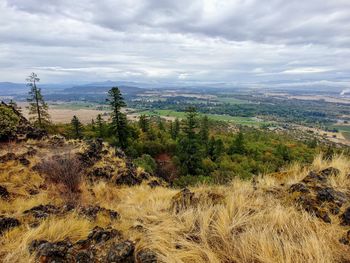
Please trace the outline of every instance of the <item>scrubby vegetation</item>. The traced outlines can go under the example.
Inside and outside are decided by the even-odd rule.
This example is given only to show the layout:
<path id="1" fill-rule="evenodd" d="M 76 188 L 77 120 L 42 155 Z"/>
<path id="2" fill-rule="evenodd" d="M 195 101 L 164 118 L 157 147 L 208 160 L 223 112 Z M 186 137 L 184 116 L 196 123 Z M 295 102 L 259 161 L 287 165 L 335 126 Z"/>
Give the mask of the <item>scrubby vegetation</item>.
<path id="1" fill-rule="evenodd" d="M 348 190 L 350 185 L 349 176 L 350 171 L 349 160 L 343 156 L 334 156 L 331 162 L 318 156 L 308 168 L 294 164 L 282 172 L 257 177 L 253 180 L 243 180 L 236 178 L 226 185 L 216 186 L 203 185 L 181 190 L 169 188 L 158 178 L 151 177 L 132 165 L 121 151 L 117 151 L 105 144 L 101 148 L 98 142 L 83 143 L 76 141 L 66 141 L 57 137 L 48 140 L 14 144 L 10 148 L 2 149 L 0 157 L 12 152 L 14 159 L 0 158 L 0 186 L 8 192 L 0 197 L 0 257 L 3 262 L 80 262 L 91 258 L 95 262 L 284 262 L 348 262 L 350 252 L 348 231 L 350 223 Z M 67 151 L 78 158 L 83 165 L 77 200 L 74 204 L 68 203 L 64 192 L 60 191 L 61 181 L 47 180 L 47 174 L 56 173 L 56 169 L 39 170 L 38 166 L 48 163 L 43 157 L 66 156 Z M 26 157 L 28 162 L 25 166 L 19 161 L 18 156 Z"/>
<path id="2" fill-rule="evenodd" d="M 158 117 L 152 117 L 142 114 L 138 122 L 128 122 L 118 126 L 123 127 L 123 146 L 119 140 L 113 124 L 105 121 L 100 117 L 91 124 L 84 127 L 82 133 L 85 138 L 101 138 L 113 145 L 122 147 L 128 156 L 134 158 L 136 163 L 152 174 L 157 174 L 172 184 L 183 186 L 200 182 L 215 183 L 226 183 L 236 177 L 243 178 L 249 178 L 264 173 L 278 172 L 291 163 L 296 162 L 303 164 L 310 163 L 319 152 L 327 152 L 327 157 L 335 153 L 349 153 L 346 148 L 336 149 L 318 142 L 316 138 L 298 138 L 289 134 L 272 132 L 266 129 L 231 125 L 224 122 L 216 121 L 198 115 L 196 109 L 192 107 L 188 111 L 185 118 L 166 121 Z M 76 138 L 75 133 L 71 133 L 69 125 L 63 126 L 56 126 L 56 130 L 68 138 Z"/>
<path id="3" fill-rule="evenodd" d="M 187 107 L 185 118 L 166 121 L 160 118 L 141 115 L 138 122 L 129 122 L 121 108 L 126 106 L 118 88 L 112 88 L 109 94 L 109 102 L 113 110 L 111 120 L 104 120 L 100 115 L 88 125 L 83 125 L 75 115 L 70 124 L 61 125 L 29 123 L 13 105 L 1 104 L 0 113 L 5 127 L 0 152 L 0 259 L 4 262 L 102 262 L 133 263 L 182 262 L 350 262 L 350 166 L 348 149 L 320 143 L 315 137 L 298 137 L 292 134 L 272 132 L 264 128 L 243 127 L 212 120 L 205 116 L 199 116 L 195 107 Z M 32 124 L 42 128 L 37 131 Z"/>

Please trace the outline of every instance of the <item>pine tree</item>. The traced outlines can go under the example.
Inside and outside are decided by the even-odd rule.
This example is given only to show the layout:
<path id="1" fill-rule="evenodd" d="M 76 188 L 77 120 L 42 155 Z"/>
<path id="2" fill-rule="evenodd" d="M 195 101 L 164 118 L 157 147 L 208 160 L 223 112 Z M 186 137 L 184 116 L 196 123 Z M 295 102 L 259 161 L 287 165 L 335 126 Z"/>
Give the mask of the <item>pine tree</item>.
<path id="1" fill-rule="evenodd" d="M 96 120 L 98 135 L 98 137 L 103 138 L 104 134 L 104 121 L 101 114 L 98 114 Z"/>
<path id="2" fill-rule="evenodd" d="M 195 139 L 196 133 L 195 135 L 195 130 L 197 127 L 197 115 L 196 108 L 194 107 L 188 107 L 187 110 L 185 123 L 184 128 L 184 132 L 189 140 Z"/>
<path id="3" fill-rule="evenodd" d="M 33 73 L 32 72 L 26 80 L 27 82 L 27 86 L 30 87 L 29 96 L 27 100 L 29 103 L 29 114 L 32 115 L 31 120 L 33 120 L 35 124 L 42 128 L 50 122 L 50 117 L 48 111 L 48 106 L 45 102 L 41 93 L 41 89 L 37 87 L 37 82 L 41 81 L 40 80 L 37 75 L 38 74 Z"/>
<path id="4" fill-rule="evenodd" d="M 149 120 L 148 116 L 144 115 L 146 114 L 141 114 L 143 115 L 140 115 L 139 120 L 139 124 L 138 122 L 140 129 L 144 132 L 148 132 L 149 130 Z"/>
<path id="5" fill-rule="evenodd" d="M 187 110 L 186 118 L 183 130 L 185 134 L 185 137 L 181 139 L 180 144 L 179 152 L 180 156 L 180 160 L 182 164 L 184 172 L 191 175 L 195 175 L 198 174 L 201 167 L 201 154 L 197 136 L 195 129 L 197 128 L 197 115 L 195 107 L 189 107 Z"/>
<path id="6" fill-rule="evenodd" d="M 171 122 L 170 129 L 170 134 L 172 138 L 172 139 L 176 140 L 179 134 L 180 130 L 180 122 L 178 118 L 176 118 L 174 122 Z"/>
<path id="7" fill-rule="evenodd" d="M 204 116 L 201 120 L 200 134 L 200 138 L 203 143 L 207 144 L 209 137 L 209 120 L 207 116 Z"/>
<path id="8" fill-rule="evenodd" d="M 160 131 L 164 131 L 165 129 L 164 123 L 161 117 L 158 117 L 157 121 L 158 127 L 158 128 Z"/>
<path id="9" fill-rule="evenodd" d="M 240 131 L 236 137 L 233 141 L 229 149 L 229 154 L 244 154 L 246 151 L 245 147 L 244 136 L 242 132 Z"/>
<path id="10" fill-rule="evenodd" d="M 92 131 L 95 131 L 96 129 L 95 122 L 93 118 L 91 121 L 91 127 Z"/>
<path id="11" fill-rule="evenodd" d="M 71 121 L 71 124 L 74 138 L 76 138 L 77 139 L 82 137 L 82 132 L 83 126 L 81 122 L 80 121 L 77 116 L 74 115 Z"/>
<path id="12" fill-rule="evenodd" d="M 117 137 L 119 146 L 124 149 L 127 147 L 128 133 L 127 120 L 126 115 L 121 112 L 121 108 L 126 106 L 126 104 L 118 87 L 113 87 L 108 93 L 109 97 L 107 100 L 112 108 L 112 126 L 115 133 Z"/>

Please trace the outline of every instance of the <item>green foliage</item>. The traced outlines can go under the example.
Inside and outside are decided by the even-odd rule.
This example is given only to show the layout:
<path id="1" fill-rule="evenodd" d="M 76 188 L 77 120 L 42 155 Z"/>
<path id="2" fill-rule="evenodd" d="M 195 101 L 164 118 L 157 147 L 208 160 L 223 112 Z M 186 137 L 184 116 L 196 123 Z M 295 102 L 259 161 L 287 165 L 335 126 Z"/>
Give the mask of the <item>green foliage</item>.
<path id="1" fill-rule="evenodd" d="M 134 160 L 134 164 L 138 166 L 143 168 L 145 171 L 151 174 L 155 174 L 154 173 L 156 169 L 157 165 L 155 161 L 151 156 L 147 154 L 143 154 L 141 157 L 137 158 Z"/>
<path id="2" fill-rule="evenodd" d="M 231 145 L 230 144 L 229 153 L 232 154 L 244 154 L 246 150 L 245 151 L 245 146 L 244 137 L 242 132 L 239 132 L 235 139 L 233 141 Z"/>
<path id="3" fill-rule="evenodd" d="M 18 116 L 9 108 L 3 105 L 0 105 L 0 140 L 5 140 L 11 138 L 15 133 L 19 124 L 20 120 Z"/>
<path id="4" fill-rule="evenodd" d="M 144 132 L 148 132 L 149 130 L 149 120 L 148 116 L 145 115 L 145 114 L 141 114 L 143 115 L 140 115 L 139 120 L 139 125 L 140 129 Z"/>
<path id="5" fill-rule="evenodd" d="M 293 162 L 298 162 L 302 164 L 311 162 L 316 154 L 323 150 L 330 159 L 334 153 L 333 148 L 324 148 L 320 143 L 312 141 L 301 141 L 287 134 L 271 132 L 267 129 L 257 129 L 250 127 L 240 127 L 240 132 L 236 133 L 232 132 L 232 127 L 219 124 L 203 118 L 199 120 L 195 108 L 189 108 L 185 119 L 181 120 L 181 129 L 179 119 L 172 122 L 163 121 L 153 117 L 147 118 L 141 117 L 139 122 L 129 123 L 125 126 L 127 130 L 127 141 L 125 151 L 129 157 L 135 158 L 135 163 L 143 168 L 148 172 L 159 175 L 175 185 L 180 186 L 194 185 L 202 182 L 224 184 L 236 177 L 247 178 L 261 174 L 276 172 Z M 115 134 L 114 124 L 103 123 L 101 116 L 96 122 L 94 132 L 91 125 L 86 125 L 83 133 L 84 137 L 101 135 L 99 126 L 103 127 L 103 138 L 108 142 L 120 146 L 119 138 Z"/>
<path id="6" fill-rule="evenodd" d="M 195 175 L 201 173 L 201 150 L 198 138 L 196 131 L 197 125 L 197 115 L 195 107 L 189 107 L 187 110 L 186 119 L 184 123 L 183 131 L 185 136 L 179 141 L 179 145 L 178 156 L 182 164 L 182 170 L 184 174 Z"/>
<path id="7" fill-rule="evenodd" d="M 37 82 L 41 81 L 40 80 L 37 75 L 34 72 L 30 74 L 26 80 L 27 81 L 27 85 L 30 89 L 29 94 L 29 98 L 28 96 L 27 100 L 29 103 L 29 115 L 31 115 L 30 119 L 34 122 L 34 124 L 40 127 L 40 128 L 44 128 L 48 126 L 50 123 L 50 117 L 48 111 L 48 104 L 45 102 L 41 93 L 41 89 L 37 87 Z"/>
<path id="8" fill-rule="evenodd" d="M 71 126 L 72 130 L 73 138 L 77 139 L 82 137 L 83 127 L 82 123 L 80 121 L 77 116 L 74 115 L 71 121 Z"/>
<path id="9" fill-rule="evenodd" d="M 96 120 L 96 124 L 97 136 L 101 138 L 103 138 L 105 135 L 105 121 L 103 119 L 101 114 L 98 114 Z"/>
<path id="10" fill-rule="evenodd" d="M 178 138 L 180 130 L 180 122 L 178 118 L 176 118 L 175 121 L 170 123 L 170 134 L 173 140 L 176 140 Z"/>
<path id="11" fill-rule="evenodd" d="M 107 100 L 109 103 L 112 109 L 112 129 L 114 133 L 116 136 L 117 141 L 117 145 L 124 149 L 127 147 L 128 139 L 129 133 L 128 135 L 128 130 L 127 119 L 125 114 L 121 112 L 121 108 L 126 106 L 126 103 L 125 103 L 120 91 L 118 87 L 114 87 L 108 91 L 108 98 Z"/>
<path id="12" fill-rule="evenodd" d="M 196 177 L 187 175 L 188 176 L 181 176 L 174 180 L 173 185 L 174 183 L 174 186 L 182 188 L 190 186 L 194 186 L 202 184 L 209 184 L 213 183 L 213 178 L 209 176 L 205 176 L 201 175 L 197 176 Z"/>

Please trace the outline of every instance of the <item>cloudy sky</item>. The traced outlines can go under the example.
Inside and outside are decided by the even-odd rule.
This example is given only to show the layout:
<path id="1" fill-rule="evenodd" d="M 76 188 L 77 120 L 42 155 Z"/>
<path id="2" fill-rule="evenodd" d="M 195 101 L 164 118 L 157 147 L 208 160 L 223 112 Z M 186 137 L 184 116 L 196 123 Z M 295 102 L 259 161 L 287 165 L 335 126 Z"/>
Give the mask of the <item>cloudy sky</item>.
<path id="1" fill-rule="evenodd" d="M 344 0 L 212 0 L 44 0 L 0 0 L 0 81 L 22 82 L 32 70 L 38 73 L 43 82 L 80 82 L 108 80 L 148 81 L 170 83 L 228 83 L 233 85 L 240 84 L 277 82 L 336 83 L 346 86 L 350 79 L 350 0 Z"/>

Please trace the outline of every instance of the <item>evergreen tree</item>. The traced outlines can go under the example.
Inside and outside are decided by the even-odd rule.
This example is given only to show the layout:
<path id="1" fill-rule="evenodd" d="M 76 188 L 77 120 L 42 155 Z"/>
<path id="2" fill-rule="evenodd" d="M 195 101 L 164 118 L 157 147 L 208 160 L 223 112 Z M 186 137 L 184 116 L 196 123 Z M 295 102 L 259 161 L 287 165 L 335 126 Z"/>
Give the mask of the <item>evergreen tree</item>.
<path id="1" fill-rule="evenodd" d="M 92 118 L 91 123 L 91 127 L 92 131 L 95 131 L 96 130 L 94 118 L 93 120 Z"/>
<path id="2" fill-rule="evenodd" d="M 104 134 L 104 126 L 105 124 L 101 114 L 98 114 L 96 119 L 96 123 L 97 127 L 98 137 L 103 138 Z"/>
<path id="3" fill-rule="evenodd" d="M 201 154 L 199 149 L 199 145 L 197 135 L 195 130 L 197 127 L 197 115 L 195 107 L 189 107 L 187 110 L 186 118 L 183 129 L 186 136 L 180 141 L 180 160 L 182 164 L 184 172 L 187 174 L 194 175 L 198 174 L 200 172 L 201 164 Z"/>
<path id="4" fill-rule="evenodd" d="M 176 140 L 179 134 L 180 130 L 180 122 L 178 118 L 176 118 L 174 122 L 171 122 L 170 128 L 170 132 L 172 139 Z"/>
<path id="5" fill-rule="evenodd" d="M 48 106 L 45 102 L 41 93 L 41 89 L 37 87 L 37 82 L 41 81 L 40 80 L 37 75 L 38 74 L 32 73 L 31 74 L 26 80 L 27 82 L 27 86 L 30 87 L 29 96 L 27 100 L 29 103 L 29 114 L 34 116 L 30 118 L 33 120 L 35 124 L 42 128 L 49 123 L 50 116 L 49 115 L 48 110 Z"/>
<path id="6" fill-rule="evenodd" d="M 221 140 L 223 139 L 217 139 L 219 140 L 215 140 L 215 145 L 213 154 L 214 160 L 218 160 L 222 154 L 223 154 L 225 150 L 223 141 Z"/>
<path id="7" fill-rule="evenodd" d="M 222 139 L 215 140 L 214 136 L 211 136 L 211 137 L 208 144 L 208 156 L 209 156 L 211 160 L 215 161 L 223 154 L 225 150 L 223 141 L 222 140 Z"/>
<path id="8" fill-rule="evenodd" d="M 145 114 L 141 114 L 143 115 L 140 115 L 139 120 L 139 124 L 138 122 L 140 129 L 144 132 L 148 132 L 149 130 L 149 119 Z"/>
<path id="9" fill-rule="evenodd" d="M 245 147 L 244 136 L 242 132 L 240 131 L 236 137 L 233 141 L 229 149 L 229 154 L 244 154 L 246 151 Z"/>
<path id="10" fill-rule="evenodd" d="M 118 140 L 118 143 L 121 148 L 125 149 L 127 146 L 128 134 L 127 119 L 125 114 L 121 112 L 121 108 L 126 106 L 126 104 L 118 87 L 113 87 L 108 93 L 109 97 L 107 100 L 112 108 L 112 127 Z"/>
<path id="11" fill-rule="evenodd" d="M 200 134 L 201 145 L 203 146 L 204 150 L 204 151 L 207 155 L 208 151 L 209 129 L 209 120 L 207 116 L 203 116 L 205 117 L 202 117 L 200 125 L 200 129 L 199 136 Z"/>
<path id="12" fill-rule="evenodd" d="M 208 151 L 207 153 L 211 160 L 215 160 L 214 156 L 215 148 L 215 140 L 214 136 L 211 136 L 211 137 L 208 144 Z"/>
<path id="13" fill-rule="evenodd" d="M 209 120 L 207 116 L 204 116 L 201 120 L 200 134 L 200 138 L 203 143 L 207 143 L 209 139 Z"/>
<path id="14" fill-rule="evenodd" d="M 161 117 L 158 117 L 157 121 L 158 127 L 158 128 L 160 131 L 164 131 L 165 129 L 164 122 Z"/>
<path id="15" fill-rule="evenodd" d="M 81 122 L 80 121 L 77 116 L 74 115 L 71 121 L 71 124 L 74 138 L 76 138 L 77 139 L 82 137 L 82 132 L 83 126 Z"/>
<path id="16" fill-rule="evenodd" d="M 191 106 L 187 108 L 185 124 L 183 130 L 189 140 L 191 140 L 195 139 L 196 135 L 195 130 L 197 127 L 197 115 L 196 108 Z"/>

